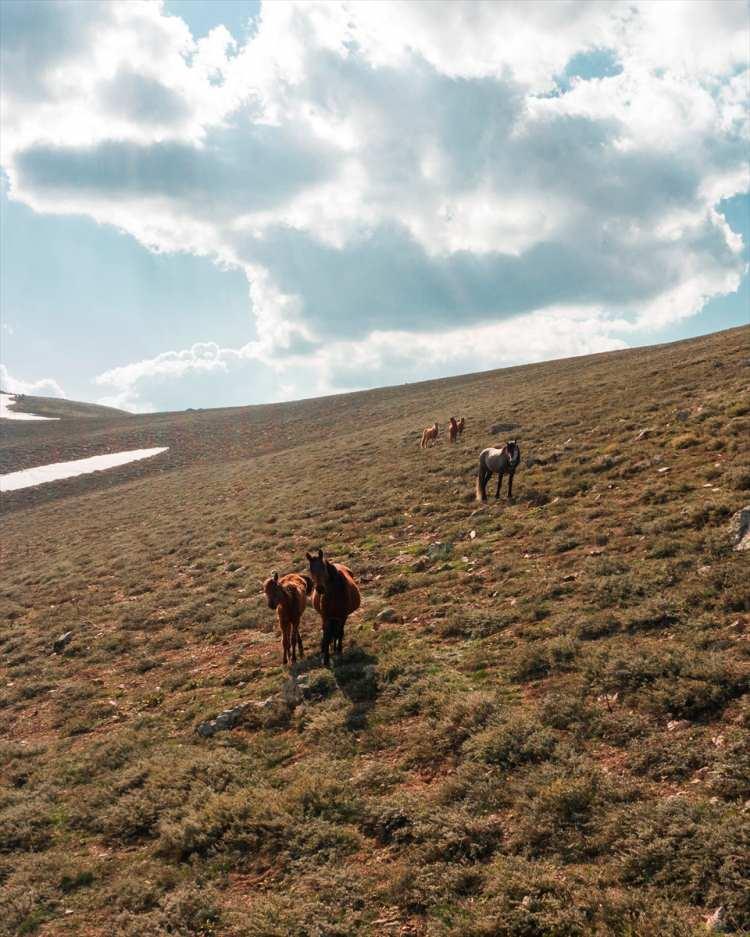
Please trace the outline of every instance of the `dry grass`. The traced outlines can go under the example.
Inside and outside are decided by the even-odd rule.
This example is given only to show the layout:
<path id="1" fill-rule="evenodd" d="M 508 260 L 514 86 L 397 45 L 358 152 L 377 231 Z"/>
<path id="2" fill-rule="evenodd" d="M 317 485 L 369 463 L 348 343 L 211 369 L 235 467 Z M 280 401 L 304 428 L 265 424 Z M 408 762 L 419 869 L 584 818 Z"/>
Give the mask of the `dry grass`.
<path id="1" fill-rule="evenodd" d="M 0 932 L 51 935 L 349 935 L 360 934 L 681 937 L 705 932 L 702 920 L 720 904 L 734 933 L 748 932 L 749 764 L 750 583 L 746 556 L 731 552 L 727 518 L 748 500 L 748 336 L 744 328 L 684 343 L 286 405 L 9 427 L 3 470 L 120 448 L 171 445 L 169 457 L 4 498 L 0 834 Z M 238 701 L 263 699 L 281 686 L 280 647 L 259 587 L 271 570 L 304 569 L 304 551 L 320 544 L 353 568 L 362 583 L 364 604 L 348 625 L 345 654 L 329 673 L 309 659 L 310 691 L 288 724 L 199 738 L 193 726 Z M 496 421 L 516 422 L 524 460 L 516 478 L 516 501 L 478 506 L 472 498 L 476 458 Z M 468 415 L 462 442 L 419 451 L 420 428 L 453 412 Z M 319 624 L 310 609 L 301 624 L 306 647 L 316 647 Z M 75 635 L 62 654 L 51 654 L 53 640 L 69 628 Z M 454 546 L 432 557 L 427 548 L 437 540 Z M 387 605 L 399 621 L 374 625 Z"/>

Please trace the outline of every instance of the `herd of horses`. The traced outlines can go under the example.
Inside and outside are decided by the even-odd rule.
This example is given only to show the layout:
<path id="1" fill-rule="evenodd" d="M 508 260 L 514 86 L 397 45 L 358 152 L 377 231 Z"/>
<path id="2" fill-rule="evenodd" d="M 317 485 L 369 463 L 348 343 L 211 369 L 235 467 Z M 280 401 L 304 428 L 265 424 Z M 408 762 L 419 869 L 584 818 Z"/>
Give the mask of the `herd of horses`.
<path id="1" fill-rule="evenodd" d="M 269 608 L 276 611 L 282 637 L 283 664 L 296 663 L 297 655 L 305 656 L 300 630 L 300 622 L 310 595 L 315 610 L 321 618 L 321 656 L 325 667 L 330 665 L 331 645 L 335 654 L 341 655 L 343 648 L 344 629 L 347 617 L 359 608 L 361 600 L 360 590 L 350 569 L 346 566 L 326 560 L 322 548 L 316 554 L 306 553 L 309 566 L 309 574 L 292 573 L 282 576 L 275 572 L 262 585 Z M 522 457 L 516 440 L 508 440 L 502 448 L 488 447 L 480 453 L 476 484 L 476 499 L 487 501 L 487 485 L 493 474 L 499 475 L 495 498 L 499 498 L 503 477 L 508 475 L 508 499 L 512 498 L 513 477 Z M 448 434 L 449 442 L 455 442 L 465 429 L 465 419 L 450 417 Z M 423 431 L 420 446 L 423 450 L 438 439 L 439 426 L 436 422 Z"/>
<path id="2" fill-rule="evenodd" d="M 465 427 L 465 419 L 463 416 L 457 420 L 454 416 L 450 416 L 448 426 L 448 437 L 450 443 L 456 442 L 463 432 Z M 439 434 L 439 425 L 436 420 L 431 426 L 425 428 L 422 434 L 420 444 L 420 448 L 425 449 L 436 442 Z"/>

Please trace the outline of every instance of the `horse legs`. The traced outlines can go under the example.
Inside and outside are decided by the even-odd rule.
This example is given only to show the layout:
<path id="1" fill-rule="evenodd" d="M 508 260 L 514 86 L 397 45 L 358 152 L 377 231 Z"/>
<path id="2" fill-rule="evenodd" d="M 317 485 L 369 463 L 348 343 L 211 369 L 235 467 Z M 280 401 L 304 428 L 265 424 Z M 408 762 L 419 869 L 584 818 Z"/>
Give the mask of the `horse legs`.
<path id="1" fill-rule="evenodd" d="M 334 654 L 336 645 L 336 621 L 333 619 L 325 619 L 323 625 L 323 632 L 321 642 L 321 655 L 325 666 L 330 666 L 330 647 L 332 640 L 334 644 Z"/>
<path id="2" fill-rule="evenodd" d="M 512 500 L 512 488 L 514 473 L 512 470 L 509 474 L 508 487 L 508 500 Z"/>
<path id="3" fill-rule="evenodd" d="M 340 657 L 343 652 L 343 644 L 344 630 L 345 620 L 341 622 L 337 632 L 337 639 L 335 643 L 335 651 Z"/>
<path id="4" fill-rule="evenodd" d="M 286 665 L 288 661 L 290 646 L 290 634 L 291 626 L 288 620 L 281 621 L 283 656 L 283 664 Z"/>
<path id="5" fill-rule="evenodd" d="M 299 630 L 299 622 L 297 622 L 295 626 L 292 641 L 294 645 L 295 639 L 299 650 L 299 654 L 300 658 L 304 658 L 304 650 L 302 641 L 301 636 Z"/>
<path id="6" fill-rule="evenodd" d="M 496 492 L 496 497 L 495 495 L 496 501 L 500 496 L 501 484 L 504 476 L 502 470 L 498 474 L 498 480 Z"/>

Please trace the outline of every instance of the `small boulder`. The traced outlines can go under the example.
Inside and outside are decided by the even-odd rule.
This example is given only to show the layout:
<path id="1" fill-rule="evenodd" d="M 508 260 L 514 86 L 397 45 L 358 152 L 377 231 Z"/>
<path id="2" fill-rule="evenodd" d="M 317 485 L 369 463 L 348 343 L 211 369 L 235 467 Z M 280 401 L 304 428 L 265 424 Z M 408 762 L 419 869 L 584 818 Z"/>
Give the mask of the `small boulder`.
<path id="1" fill-rule="evenodd" d="M 53 653 L 60 653 L 69 643 L 73 636 L 73 630 L 65 632 L 54 641 L 53 648 Z"/>
<path id="2" fill-rule="evenodd" d="M 652 431 L 650 428 L 642 428 L 638 433 L 635 438 L 635 442 L 641 441 L 641 440 L 646 438 L 651 435 Z"/>
<path id="3" fill-rule="evenodd" d="M 242 720 L 250 705 L 249 703 L 244 703 L 226 710 L 221 713 L 214 719 L 201 723 L 197 726 L 195 731 L 200 735 L 204 737 L 209 737 L 219 731 L 224 731 L 232 728 Z"/>
<path id="4" fill-rule="evenodd" d="M 688 720 L 672 720 L 667 723 L 667 727 L 668 731 L 675 731 L 688 728 L 692 725 Z"/>
<path id="5" fill-rule="evenodd" d="M 680 422 L 686 422 L 689 418 L 690 415 L 688 410 L 678 410 L 675 414 L 675 418 Z"/>
<path id="6" fill-rule="evenodd" d="M 376 617 L 376 620 L 381 623 L 386 623 L 396 621 L 399 617 L 396 612 L 392 607 L 386 607 L 379 612 Z"/>
<path id="7" fill-rule="evenodd" d="M 730 532 L 735 551 L 741 551 L 750 550 L 750 505 L 747 505 L 735 513 L 730 520 Z"/>

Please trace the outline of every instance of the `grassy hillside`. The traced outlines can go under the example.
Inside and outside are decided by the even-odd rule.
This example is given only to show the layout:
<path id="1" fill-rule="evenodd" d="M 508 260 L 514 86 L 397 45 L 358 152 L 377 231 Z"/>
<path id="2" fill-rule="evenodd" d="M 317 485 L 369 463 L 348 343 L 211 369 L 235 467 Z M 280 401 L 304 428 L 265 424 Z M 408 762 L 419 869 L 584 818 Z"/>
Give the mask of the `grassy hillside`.
<path id="1" fill-rule="evenodd" d="M 40 416 L 65 420 L 69 419 L 127 417 L 131 414 L 119 409 L 90 403 L 72 401 L 60 398 L 28 395 L 17 395 L 13 407 L 14 411 L 30 413 Z"/>
<path id="2" fill-rule="evenodd" d="M 172 447 L 157 460 L 5 497 L 1 631 L 0 932 L 30 934 L 348 937 L 352 935 L 681 937 L 706 933 L 705 920 L 721 905 L 727 930 L 750 933 L 750 773 L 750 579 L 747 555 L 732 551 L 727 521 L 750 497 L 750 328 L 673 345 L 581 358 L 294 404 L 11 428 L 3 471 L 117 448 Z M 363 588 L 363 607 L 347 625 L 344 656 L 325 671 L 318 661 L 319 620 L 309 608 L 301 624 L 309 658 L 299 667 L 302 704 L 251 706 L 235 728 L 202 738 L 194 729 L 226 708 L 278 696 L 287 679 L 273 617 L 259 591 L 269 572 L 305 569 L 304 551 L 319 545 L 352 567 Z M 512 502 L 476 504 L 472 488 L 477 456 L 495 423 L 511 424 L 523 450 Z M 463 412 L 468 427 L 460 444 L 419 451 L 422 426 Z M 68 630 L 73 636 L 55 654 L 54 641 Z"/>

